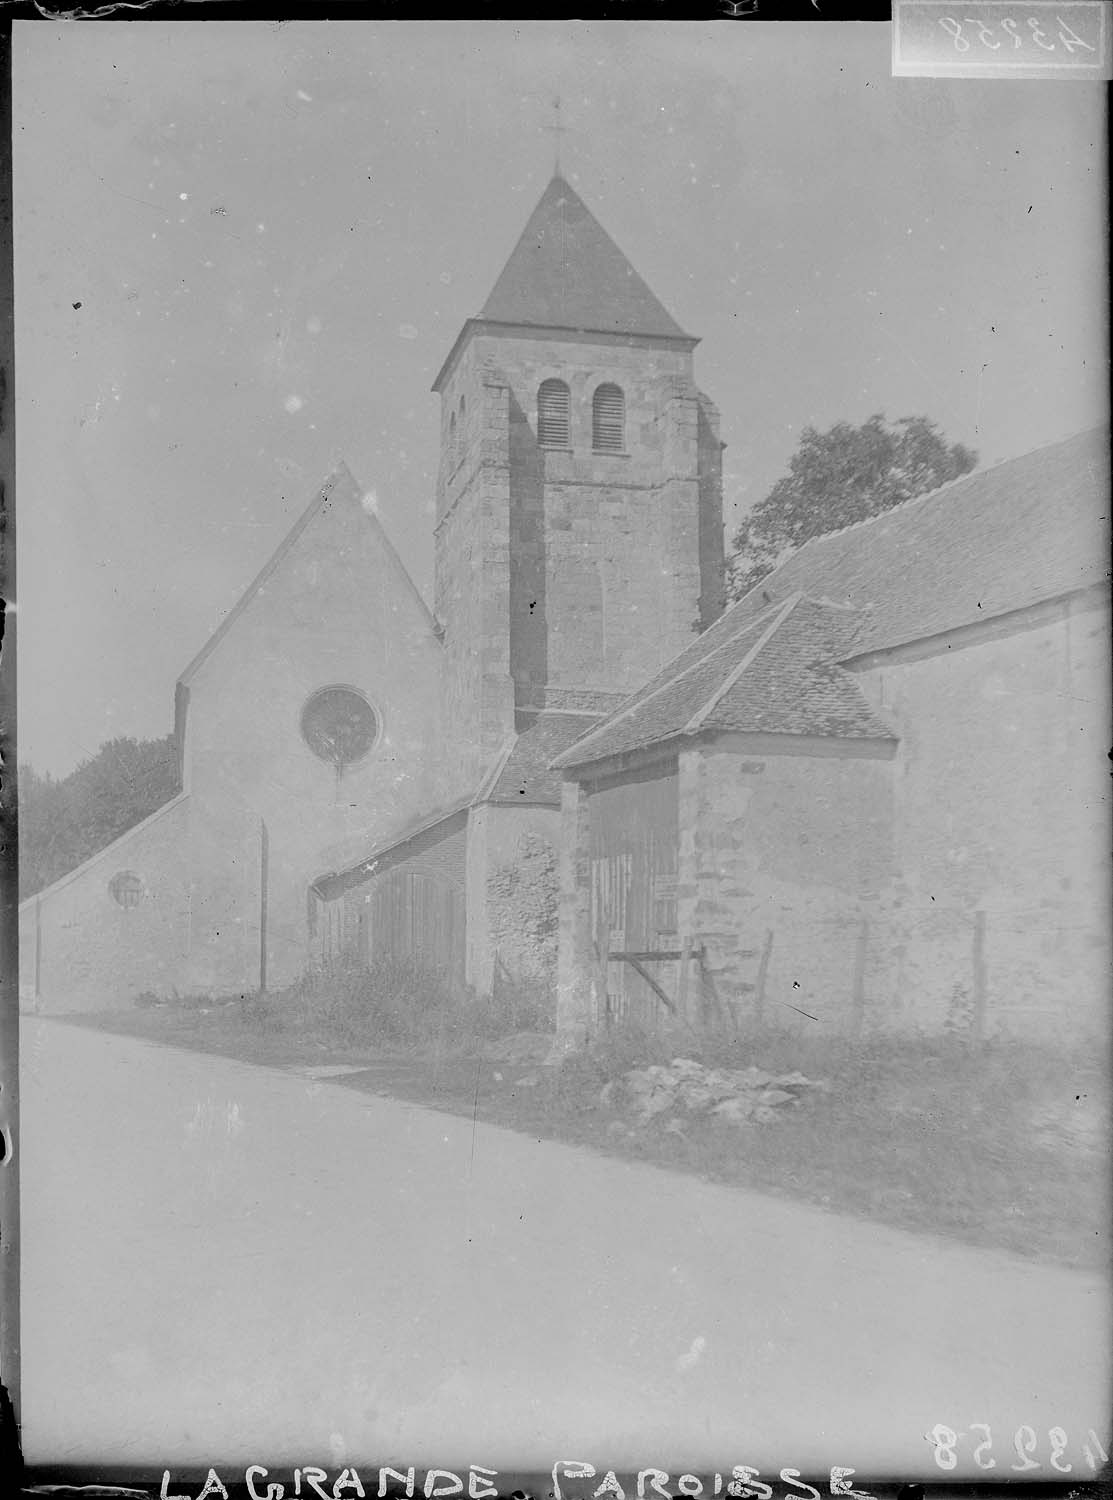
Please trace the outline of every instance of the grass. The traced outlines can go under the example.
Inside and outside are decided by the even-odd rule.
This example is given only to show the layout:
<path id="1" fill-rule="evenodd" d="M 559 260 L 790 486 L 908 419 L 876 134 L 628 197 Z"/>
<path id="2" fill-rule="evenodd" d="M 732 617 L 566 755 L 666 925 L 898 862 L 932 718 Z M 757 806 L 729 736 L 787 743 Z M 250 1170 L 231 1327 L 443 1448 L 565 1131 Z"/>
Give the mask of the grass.
<path id="1" fill-rule="evenodd" d="M 105 1028 L 177 1041 L 215 1051 L 249 1049 L 254 1061 L 298 1061 L 309 1048 L 343 1057 L 412 1056 L 426 1058 L 483 1056 L 498 1038 L 528 1030 L 552 1031 L 551 1001 L 545 986 L 499 984 L 491 998 L 455 993 L 441 976 L 406 962 L 380 961 L 370 970 L 359 965 L 340 969 L 324 977 L 309 977 L 284 991 L 213 998 L 196 994 L 161 1003 L 151 995 L 138 997 L 135 1013 L 107 1012 L 94 1019 Z"/>
<path id="2" fill-rule="evenodd" d="M 558 1068 L 540 1067 L 548 1042 L 550 1005 L 544 992 L 503 987 L 490 1002 L 452 995 L 435 978 L 398 965 L 343 974 L 275 996 L 249 996 L 221 1003 L 196 1000 L 72 1020 L 274 1066 L 343 1062 L 365 1065 L 342 1083 L 470 1116 L 477 1105 L 482 1120 L 896 1225 L 1079 1267 L 1106 1267 L 1109 1247 L 1108 1141 L 1109 1073 L 1105 1060 L 1000 1037 L 975 1048 L 962 1038 L 879 1035 L 856 1040 L 768 1029 L 748 1033 L 647 1031 L 631 1025 L 610 1030 Z M 702 1115 L 657 1118 L 642 1125 L 599 1100 L 603 1086 L 633 1068 L 684 1056 L 720 1068 L 758 1066 L 773 1073 L 797 1070 L 830 1086 L 771 1124 L 740 1127 Z M 506 1039 L 524 1034 L 518 1061 L 507 1060 Z"/>
<path id="3" fill-rule="evenodd" d="M 566 1065 L 564 1087 L 580 1094 L 578 1109 L 589 1110 L 603 1083 L 633 1066 L 683 1055 L 719 1068 L 757 1064 L 771 1073 L 796 1069 L 831 1086 L 773 1124 L 743 1128 L 700 1117 L 681 1122 L 683 1135 L 653 1121 L 623 1146 L 656 1161 L 910 1229 L 928 1231 L 1077 1266 L 1104 1267 L 1108 1261 L 1110 1197 L 1107 1184 L 1109 1081 L 1104 1059 L 1058 1055 L 1028 1043 L 1000 1038 L 975 1049 L 959 1038 L 878 1036 L 858 1041 L 770 1031 L 748 1035 L 648 1036 L 628 1031 L 616 1033 Z M 595 1110 L 604 1130 L 606 1111 Z"/>

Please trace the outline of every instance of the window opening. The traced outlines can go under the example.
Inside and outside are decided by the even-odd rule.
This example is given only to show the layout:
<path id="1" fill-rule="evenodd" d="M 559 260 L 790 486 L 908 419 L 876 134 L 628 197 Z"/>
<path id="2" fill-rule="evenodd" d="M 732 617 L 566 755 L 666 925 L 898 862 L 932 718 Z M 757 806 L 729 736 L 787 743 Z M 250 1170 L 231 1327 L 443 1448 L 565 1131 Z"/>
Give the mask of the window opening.
<path id="1" fill-rule="evenodd" d="M 550 379 L 543 382 L 538 391 L 538 441 L 542 446 L 561 447 L 570 447 L 570 394 L 568 386 L 562 380 Z"/>
<path id="2" fill-rule="evenodd" d="M 596 389 L 593 399 L 593 447 L 596 451 L 611 452 L 623 452 L 625 447 L 625 404 L 623 391 L 614 384 L 603 384 Z"/>

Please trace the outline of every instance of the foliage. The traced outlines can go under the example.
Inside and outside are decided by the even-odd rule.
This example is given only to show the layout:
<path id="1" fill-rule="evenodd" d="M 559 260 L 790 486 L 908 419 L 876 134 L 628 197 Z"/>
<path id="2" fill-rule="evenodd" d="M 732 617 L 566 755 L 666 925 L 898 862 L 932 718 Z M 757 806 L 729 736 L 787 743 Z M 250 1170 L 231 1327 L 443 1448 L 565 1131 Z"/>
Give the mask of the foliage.
<path id="1" fill-rule="evenodd" d="M 18 768 L 20 897 L 35 893 L 83 862 L 175 796 L 180 788 L 178 754 L 174 734 L 158 740 L 141 741 L 121 736 L 102 745 L 95 756 L 80 763 L 68 776 L 58 779 L 37 773 L 29 763 Z"/>
<path id="2" fill-rule="evenodd" d="M 379 958 L 369 967 L 353 961 L 306 981 L 292 1000 L 303 1000 L 307 1022 L 314 1033 L 337 1045 L 420 1045 L 435 1039 L 453 1010 L 453 997 L 441 976 L 412 961 Z M 282 1007 L 286 998 L 279 996 L 272 1003 Z"/>
<path id="3" fill-rule="evenodd" d="M 810 425 L 804 428 L 798 449 L 789 462 L 789 473 L 777 481 L 770 493 L 753 507 L 735 534 L 730 586 L 732 597 L 741 598 L 804 542 L 881 514 L 969 472 L 977 462 L 977 454 L 960 444 L 949 445 L 934 423 L 925 417 L 903 417 L 890 424 L 882 414 L 874 414 L 860 428 L 841 421 L 822 434 Z"/>
<path id="4" fill-rule="evenodd" d="M 515 975 L 496 970 L 491 996 L 487 1004 L 489 1022 L 497 1035 L 510 1035 L 522 1032 L 549 1032 L 555 1030 L 555 1009 L 553 983 L 554 975 L 551 970 L 543 974 Z"/>
<path id="5" fill-rule="evenodd" d="M 547 995 L 525 984 L 499 986 L 490 998 L 455 992 L 443 973 L 412 960 L 378 958 L 369 967 L 355 961 L 307 978 L 288 992 L 264 997 L 248 997 L 242 1009 L 244 1020 L 263 1029 L 303 1030 L 328 1046 L 414 1051 L 434 1055 L 482 1055 L 491 1042 L 527 1028 L 544 1031 L 553 1025 Z"/>

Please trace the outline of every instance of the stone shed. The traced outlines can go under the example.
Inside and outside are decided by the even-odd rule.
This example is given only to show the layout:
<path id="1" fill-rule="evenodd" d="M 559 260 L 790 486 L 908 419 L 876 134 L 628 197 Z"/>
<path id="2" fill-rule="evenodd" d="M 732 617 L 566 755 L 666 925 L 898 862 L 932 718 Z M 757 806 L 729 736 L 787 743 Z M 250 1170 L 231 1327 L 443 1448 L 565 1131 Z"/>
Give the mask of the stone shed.
<path id="1" fill-rule="evenodd" d="M 1024 1030 L 1054 1037 L 1105 1032 L 1109 989 L 1109 746 L 1108 433 L 1099 430 L 976 473 L 879 517 L 807 544 L 627 701 L 554 761 L 564 780 L 558 1022 L 565 1045 L 621 1014 L 776 1020 L 844 1032 L 879 1026 L 962 1031 Z"/>

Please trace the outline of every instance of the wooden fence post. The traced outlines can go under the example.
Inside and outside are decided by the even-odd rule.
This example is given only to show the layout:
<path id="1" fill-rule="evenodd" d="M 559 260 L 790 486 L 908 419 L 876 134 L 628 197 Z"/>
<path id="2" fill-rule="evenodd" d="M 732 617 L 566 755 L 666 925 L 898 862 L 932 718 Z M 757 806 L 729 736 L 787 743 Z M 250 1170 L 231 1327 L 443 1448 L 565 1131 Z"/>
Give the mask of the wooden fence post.
<path id="1" fill-rule="evenodd" d="M 603 926 L 600 941 L 596 948 L 599 961 L 599 981 L 601 992 L 596 1003 L 596 1013 L 592 1020 L 596 1029 L 601 1025 L 607 1027 L 612 1026 L 614 1019 L 611 1010 L 609 994 L 610 942 L 610 928 Z"/>
<path id="2" fill-rule="evenodd" d="M 688 1018 L 689 990 L 689 969 L 692 953 L 692 940 L 690 934 L 683 938 L 678 977 L 677 1008 L 682 1016 Z"/>
<path id="3" fill-rule="evenodd" d="M 762 1024 L 764 1013 L 764 1001 L 768 970 L 774 941 L 774 930 L 769 928 L 763 945 L 755 989 L 754 1017 L 757 1024 Z"/>

